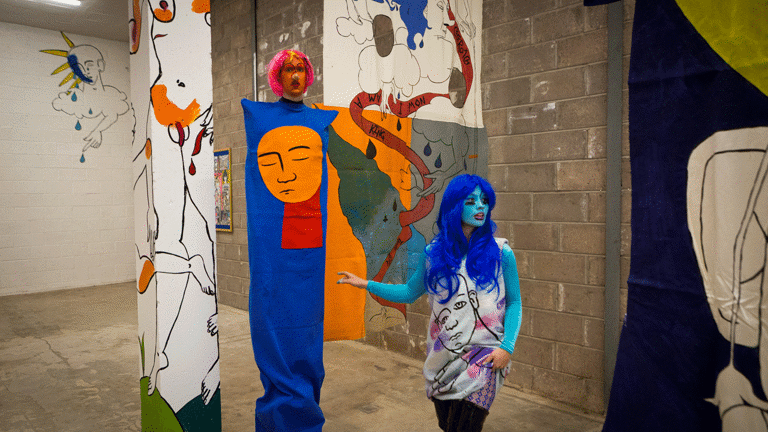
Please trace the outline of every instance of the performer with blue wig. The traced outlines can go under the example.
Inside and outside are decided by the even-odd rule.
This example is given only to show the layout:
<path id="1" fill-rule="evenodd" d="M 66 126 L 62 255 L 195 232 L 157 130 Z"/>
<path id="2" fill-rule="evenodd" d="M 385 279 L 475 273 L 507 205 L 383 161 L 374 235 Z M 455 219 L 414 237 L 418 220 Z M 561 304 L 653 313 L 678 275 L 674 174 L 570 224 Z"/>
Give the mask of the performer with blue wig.
<path id="1" fill-rule="evenodd" d="M 314 80 L 314 71 L 306 55 L 296 50 L 285 50 L 278 53 L 268 65 L 269 85 L 281 99 L 273 104 L 242 99 L 248 148 L 245 170 L 249 264 L 250 268 L 249 313 L 253 348 L 265 393 L 256 403 L 255 431 L 302 431 L 321 432 L 325 419 L 319 405 L 321 387 L 324 377 L 322 353 L 324 313 L 325 241 L 327 182 L 326 155 L 329 126 L 338 112 L 309 108 L 303 104 L 304 93 Z"/>
<path id="2" fill-rule="evenodd" d="M 418 269 L 406 284 L 387 284 L 365 280 L 348 272 L 339 272 L 343 277 L 337 282 L 350 284 L 397 303 L 412 303 L 426 292 L 431 312 L 427 338 L 427 357 L 423 368 L 427 396 L 434 403 L 440 429 L 447 432 L 477 432 L 481 430 L 495 396 L 509 370 L 509 362 L 521 324 L 522 308 L 516 260 L 507 240 L 493 237 L 496 226 L 491 219 L 491 212 L 495 205 L 495 193 L 486 179 L 466 173 L 454 178 L 445 189 L 437 220 L 439 232 L 426 248 Z"/>

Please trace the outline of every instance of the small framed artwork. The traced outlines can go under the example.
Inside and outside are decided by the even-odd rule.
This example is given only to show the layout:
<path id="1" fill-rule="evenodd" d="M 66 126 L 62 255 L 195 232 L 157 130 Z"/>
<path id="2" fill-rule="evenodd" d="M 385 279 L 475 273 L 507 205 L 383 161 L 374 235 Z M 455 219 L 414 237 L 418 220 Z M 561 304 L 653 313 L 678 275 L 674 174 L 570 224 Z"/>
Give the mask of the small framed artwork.
<path id="1" fill-rule="evenodd" d="M 231 164 L 230 149 L 214 150 L 214 169 L 215 195 L 216 227 L 217 231 L 221 231 L 232 232 L 231 186 Z"/>

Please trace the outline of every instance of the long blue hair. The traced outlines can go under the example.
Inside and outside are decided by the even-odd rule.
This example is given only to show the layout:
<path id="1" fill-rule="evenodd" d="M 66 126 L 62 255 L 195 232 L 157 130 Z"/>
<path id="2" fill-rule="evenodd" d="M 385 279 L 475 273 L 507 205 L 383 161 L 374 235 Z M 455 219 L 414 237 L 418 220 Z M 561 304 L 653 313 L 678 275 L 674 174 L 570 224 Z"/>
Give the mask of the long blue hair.
<path id="1" fill-rule="evenodd" d="M 491 213 L 495 205 L 496 197 L 492 186 L 483 178 L 475 175 L 463 174 L 454 178 L 445 189 L 437 218 L 438 233 L 426 249 L 429 265 L 427 273 L 426 286 L 427 291 L 438 296 L 444 304 L 458 291 L 459 279 L 456 274 L 460 267 L 462 259 L 466 254 L 466 266 L 469 277 L 473 280 L 478 288 L 484 287 L 488 293 L 498 288 L 497 276 L 501 264 L 499 247 L 493 237 L 497 225 L 491 220 Z M 478 186 L 489 200 L 485 223 L 481 226 L 475 229 L 468 241 L 462 230 L 462 213 L 465 200 Z"/>

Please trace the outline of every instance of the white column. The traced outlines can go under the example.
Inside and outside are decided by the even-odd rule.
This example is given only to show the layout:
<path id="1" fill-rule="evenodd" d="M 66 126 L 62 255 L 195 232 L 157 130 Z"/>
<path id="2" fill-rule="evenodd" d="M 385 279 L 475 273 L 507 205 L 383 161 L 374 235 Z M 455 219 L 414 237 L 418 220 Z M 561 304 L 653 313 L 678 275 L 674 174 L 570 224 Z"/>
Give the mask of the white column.
<path id="1" fill-rule="evenodd" d="M 136 120 L 133 143 L 135 230 L 139 325 L 139 339 L 142 346 L 141 378 L 143 422 L 152 422 L 172 431 L 175 421 L 186 430 L 220 430 L 219 365 L 216 289 L 213 154 L 210 11 L 201 9 L 191 0 L 162 3 L 145 0 L 129 0 L 131 27 L 131 88 Z"/>

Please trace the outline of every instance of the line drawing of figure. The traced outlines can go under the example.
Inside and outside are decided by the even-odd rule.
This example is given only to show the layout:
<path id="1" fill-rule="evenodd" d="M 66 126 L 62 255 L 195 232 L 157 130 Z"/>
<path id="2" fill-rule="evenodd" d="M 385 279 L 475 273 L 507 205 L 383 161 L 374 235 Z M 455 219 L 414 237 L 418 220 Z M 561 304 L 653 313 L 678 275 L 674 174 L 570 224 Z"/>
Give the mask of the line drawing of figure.
<path id="1" fill-rule="evenodd" d="M 469 288 L 465 277 L 459 274 L 459 287 L 457 292 L 451 300 L 445 304 L 441 310 L 433 316 L 430 325 L 430 332 L 435 342 L 437 351 L 441 347 L 447 350 L 462 355 L 455 361 L 447 364 L 435 375 L 431 390 L 435 393 L 447 393 L 452 389 L 454 381 L 459 373 L 469 367 L 475 367 L 478 373 L 489 366 L 479 364 L 493 349 L 479 347 L 466 352 L 466 347 L 470 346 L 475 331 L 481 328 L 486 329 L 491 336 L 500 341 L 498 333 L 502 325 L 502 318 L 499 312 L 504 306 L 504 299 L 497 303 L 494 311 L 483 316 L 480 315 L 480 305 L 477 291 Z M 470 321 L 466 318 L 468 314 L 472 314 L 475 318 Z M 471 325 L 458 326 L 471 321 Z"/>
<path id="2" fill-rule="evenodd" d="M 134 136 L 135 205 L 137 232 L 137 254 L 141 263 L 140 310 L 155 310 L 154 317 L 140 319 L 140 332 L 147 348 L 148 394 L 152 395 L 158 388 L 175 413 L 194 398 L 201 397 L 204 404 L 209 404 L 220 385 L 219 365 L 214 231 L 215 221 L 213 195 L 213 157 L 195 157 L 205 148 L 204 156 L 210 154 L 213 143 L 211 106 L 212 100 L 210 76 L 199 72 L 211 68 L 209 53 L 190 43 L 209 31 L 210 15 L 208 2 L 192 1 L 177 2 L 134 0 L 133 7 L 131 52 L 140 68 L 145 68 L 154 80 L 146 91 L 139 91 L 133 102 L 139 107 Z M 163 190 L 163 205 L 156 205 L 153 187 L 157 183 Z M 189 333 L 208 335 L 194 347 L 189 346 Z M 154 174 L 152 166 L 163 166 L 163 171 Z M 190 357 L 201 360 L 194 364 L 184 363 Z M 142 12 L 148 9 L 147 19 L 142 21 Z M 199 380 L 198 386 L 190 385 L 190 381 Z"/>
<path id="3" fill-rule="evenodd" d="M 102 74 L 106 69 L 106 62 L 101 52 L 92 45 L 75 45 L 62 31 L 61 34 L 68 46 L 68 50 L 51 49 L 41 50 L 41 52 L 59 56 L 66 57 L 67 61 L 53 71 L 52 75 L 57 74 L 67 69 L 71 70 L 58 85 L 62 86 L 73 80 L 67 91 L 59 93 L 56 99 L 52 100 L 52 105 L 55 110 L 74 116 L 78 119 L 75 129 L 80 131 L 82 126 L 79 120 L 84 118 L 89 119 L 101 119 L 83 139 L 86 143 L 82 150 L 81 162 L 85 161 L 84 154 L 87 149 L 100 147 L 103 141 L 103 132 L 117 122 L 119 116 L 124 115 L 129 109 L 126 94 L 113 86 L 103 84 Z"/>
<path id="4" fill-rule="evenodd" d="M 760 379 L 764 393 L 768 387 L 768 278 L 766 271 L 766 260 L 768 256 L 768 182 L 765 177 L 768 170 L 768 126 L 717 132 L 699 145 L 689 157 L 687 195 L 688 223 L 704 286 L 713 317 L 722 336 L 731 344 L 729 364 L 717 376 L 714 398 L 706 400 L 718 406 L 724 431 L 731 432 L 743 430 L 768 431 L 768 402 L 756 396 L 752 384 L 734 363 L 736 345 L 755 348 L 759 351 Z"/>

